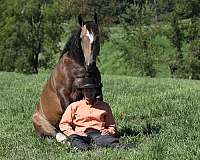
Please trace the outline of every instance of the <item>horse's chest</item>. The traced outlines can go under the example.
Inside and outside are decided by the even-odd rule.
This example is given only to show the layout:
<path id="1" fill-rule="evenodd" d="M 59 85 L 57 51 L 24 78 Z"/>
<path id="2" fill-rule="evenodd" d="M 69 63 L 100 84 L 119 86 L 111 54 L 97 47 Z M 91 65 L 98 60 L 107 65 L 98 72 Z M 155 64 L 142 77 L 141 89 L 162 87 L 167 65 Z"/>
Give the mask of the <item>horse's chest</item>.
<path id="1" fill-rule="evenodd" d="M 74 76 L 72 76 L 76 79 L 77 78 L 83 78 L 86 74 L 85 68 L 80 66 L 76 67 L 72 70 L 72 72 Z"/>
<path id="2" fill-rule="evenodd" d="M 82 99 L 83 97 L 81 90 L 77 89 L 73 89 L 70 95 L 70 101 L 72 102 L 77 101 Z"/>

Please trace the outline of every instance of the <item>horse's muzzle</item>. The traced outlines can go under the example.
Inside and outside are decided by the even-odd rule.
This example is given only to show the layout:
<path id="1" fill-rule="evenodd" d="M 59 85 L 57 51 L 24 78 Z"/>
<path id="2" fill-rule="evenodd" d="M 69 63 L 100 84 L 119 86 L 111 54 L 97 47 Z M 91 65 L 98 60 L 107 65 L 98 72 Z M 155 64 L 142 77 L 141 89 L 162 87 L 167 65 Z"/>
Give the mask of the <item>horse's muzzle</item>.
<path id="1" fill-rule="evenodd" d="M 93 62 L 88 65 L 85 65 L 86 72 L 92 72 L 93 69 L 96 64 L 97 63 Z"/>
<path id="2" fill-rule="evenodd" d="M 85 67 L 87 72 L 91 72 L 92 68 L 93 68 L 92 65 L 86 65 Z"/>

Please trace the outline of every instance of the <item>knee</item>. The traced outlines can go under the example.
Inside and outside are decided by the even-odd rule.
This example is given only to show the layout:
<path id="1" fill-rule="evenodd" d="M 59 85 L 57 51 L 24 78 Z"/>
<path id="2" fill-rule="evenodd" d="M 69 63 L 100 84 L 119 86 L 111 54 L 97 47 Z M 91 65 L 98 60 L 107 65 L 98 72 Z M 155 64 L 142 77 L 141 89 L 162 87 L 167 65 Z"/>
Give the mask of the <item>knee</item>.
<path id="1" fill-rule="evenodd" d="M 95 140 L 96 145 L 99 146 L 105 147 L 110 146 L 111 146 L 111 144 L 115 143 L 119 143 L 119 139 L 111 136 L 109 135 L 103 135 L 101 136 L 96 139 Z"/>

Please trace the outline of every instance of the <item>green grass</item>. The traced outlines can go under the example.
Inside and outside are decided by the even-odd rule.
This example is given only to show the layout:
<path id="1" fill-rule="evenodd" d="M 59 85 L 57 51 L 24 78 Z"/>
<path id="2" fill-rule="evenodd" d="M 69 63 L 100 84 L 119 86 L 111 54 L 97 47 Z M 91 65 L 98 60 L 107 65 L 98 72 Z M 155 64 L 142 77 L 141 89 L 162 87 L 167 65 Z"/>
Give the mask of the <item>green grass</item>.
<path id="1" fill-rule="evenodd" d="M 68 159 L 72 160 L 83 159 L 122 159 L 144 159 L 142 160 L 151 159 L 167 160 L 182 159 L 199 159 L 200 155 L 200 81 L 194 81 L 174 79 L 154 79 L 119 76 L 104 75 L 103 78 L 104 89 L 103 87 L 104 98 L 112 107 L 113 112 L 117 122 L 119 131 L 122 136 L 120 140 L 124 143 L 134 142 L 136 147 L 127 151 L 123 150 L 101 149 L 96 149 L 86 152 L 75 152 L 66 146 L 58 143 L 53 139 L 41 140 L 36 137 L 32 124 L 31 118 L 35 105 L 38 100 L 43 86 L 49 75 L 45 73 L 37 75 L 25 75 L 13 73 L 0 73 L 0 159 L 16 160 L 17 159 Z M 132 136 L 128 133 L 129 129 L 133 132 Z"/>

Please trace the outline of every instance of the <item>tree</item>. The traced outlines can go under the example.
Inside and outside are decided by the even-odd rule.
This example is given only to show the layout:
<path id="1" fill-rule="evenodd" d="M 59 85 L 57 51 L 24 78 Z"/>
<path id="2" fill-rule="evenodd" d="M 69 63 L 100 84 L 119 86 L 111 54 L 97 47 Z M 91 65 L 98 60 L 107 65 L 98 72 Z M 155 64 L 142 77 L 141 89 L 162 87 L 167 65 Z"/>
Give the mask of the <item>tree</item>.
<path id="1" fill-rule="evenodd" d="M 125 60 L 125 62 L 129 64 L 129 67 L 133 68 L 137 68 L 141 76 L 142 75 L 146 76 L 155 77 L 156 75 L 156 70 L 154 65 L 155 61 L 156 47 L 152 42 L 152 38 L 153 40 L 156 36 L 157 30 L 156 26 L 151 26 L 152 22 L 154 22 L 155 18 L 155 11 L 153 7 L 147 2 L 144 4 L 140 4 L 140 3 L 137 5 L 131 4 L 124 14 L 122 14 L 122 18 L 124 21 L 124 27 L 126 31 L 126 33 L 124 37 L 123 38 L 127 43 L 123 45 L 117 44 L 120 45 L 122 50 L 123 50 L 123 56 Z"/>
<path id="2" fill-rule="evenodd" d="M 184 1 L 177 0 L 176 3 L 172 16 L 171 22 L 173 30 L 171 39 L 173 44 L 176 48 L 177 50 L 176 54 L 176 58 L 170 66 L 171 72 L 173 75 L 174 73 L 176 77 L 183 78 L 199 79 L 200 75 L 199 70 L 199 48 L 200 44 L 199 40 L 200 34 L 199 29 L 200 23 L 199 17 L 200 15 L 198 11 L 199 5 L 200 5 L 197 0 L 188 1 L 186 0 L 182 0 Z M 182 48 L 182 43 L 186 43 L 190 46 L 187 48 L 187 52 L 183 53 Z M 182 20 L 186 18 L 188 18 L 186 20 Z"/>
<path id="3" fill-rule="evenodd" d="M 47 55 L 46 64 L 50 59 L 51 55 L 59 51 L 60 46 L 58 42 L 60 41 L 61 34 L 63 30 L 62 25 L 66 16 L 66 10 L 71 6 L 71 1 L 64 1 L 64 2 L 60 0 L 56 1 L 46 0 L 38 0 L 36 1 L 32 0 L 28 1 L 22 0 L 9 0 L 4 2 L 5 10 L 2 15 L 0 25 L 2 28 L 2 32 L 0 33 L 1 43 L 0 45 L 1 51 L 0 61 L 1 65 L 0 69 L 10 71 L 17 71 L 27 73 L 38 73 L 38 60 L 39 54 Z"/>
<path id="4" fill-rule="evenodd" d="M 200 21 L 197 17 L 191 19 L 191 22 L 188 29 L 188 35 L 189 47 L 189 51 L 186 57 L 186 65 L 188 66 L 189 70 L 189 78 L 193 79 L 200 80 L 200 38 L 199 40 L 200 34 Z"/>

